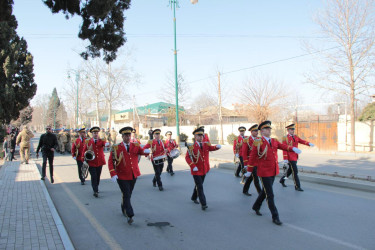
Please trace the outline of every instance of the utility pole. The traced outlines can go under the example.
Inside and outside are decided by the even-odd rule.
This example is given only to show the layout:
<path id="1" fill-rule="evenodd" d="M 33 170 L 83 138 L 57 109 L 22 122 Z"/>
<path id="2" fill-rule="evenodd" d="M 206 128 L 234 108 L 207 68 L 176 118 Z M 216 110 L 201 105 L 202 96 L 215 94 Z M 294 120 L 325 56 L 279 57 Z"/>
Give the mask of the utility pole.
<path id="1" fill-rule="evenodd" d="M 54 96 L 54 129 L 56 129 L 56 96 Z"/>
<path id="2" fill-rule="evenodd" d="M 76 103 L 76 128 L 78 128 L 79 118 L 79 99 L 78 101 L 79 95 L 79 86 L 80 74 L 78 70 L 76 73 L 76 100 L 77 98 Z"/>
<path id="3" fill-rule="evenodd" d="M 218 74 L 218 91 L 219 107 L 219 114 L 220 128 L 221 132 L 220 130 L 221 135 L 220 142 L 222 144 L 224 144 L 223 131 L 222 114 L 222 107 L 221 90 L 220 73 L 219 71 Z"/>

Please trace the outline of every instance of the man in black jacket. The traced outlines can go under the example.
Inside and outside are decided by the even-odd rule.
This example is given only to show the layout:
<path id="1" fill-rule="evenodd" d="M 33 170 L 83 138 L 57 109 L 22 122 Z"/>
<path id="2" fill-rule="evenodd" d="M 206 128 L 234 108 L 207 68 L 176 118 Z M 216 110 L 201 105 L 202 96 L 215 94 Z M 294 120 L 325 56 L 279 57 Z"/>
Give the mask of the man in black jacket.
<path id="1" fill-rule="evenodd" d="M 54 152 L 58 145 L 58 143 L 56 135 L 52 133 L 52 131 L 51 126 L 47 126 L 46 129 L 46 133 L 42 135 L 41 135 L 39 143 L 37 149 L 36 153 L 37 159 L 39 156 L 39 151 L 41 150 L 43 158 L 42 171 L 42 176 L 41 180 L 44 180 L 46 175 L 46 169 L 47 159 L 48 159 L 50 171 L 50 179 L 51 183 L 54 183 L 53 174 L 53 166 Z"/>
<path id="2" fill-rule="evenodd" d="M 149 136 L 149 140 L 153 140 L 153 131 L 151 126 L 150 129 L 148 132 Z"/>

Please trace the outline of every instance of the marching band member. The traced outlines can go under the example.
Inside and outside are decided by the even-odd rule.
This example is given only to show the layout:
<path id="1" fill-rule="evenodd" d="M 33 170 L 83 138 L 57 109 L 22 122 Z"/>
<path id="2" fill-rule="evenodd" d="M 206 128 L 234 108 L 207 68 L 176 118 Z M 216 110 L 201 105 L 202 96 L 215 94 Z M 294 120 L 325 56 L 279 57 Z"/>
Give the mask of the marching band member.
<path id="1" fill-rule="evenodd" d="M 261 188 L 259 183 L 259 179 L 257 173 L 257 167 L 255 166 L 253 167 L 249 166 L 249 158 L 253 145 L 255 139 L 256 141 L 258 134 L 258 124 L 255 124 L 249 128 L 250 133 L 251 131 L 251 136 L 248 137 L 243 140 L 242 152 L 243 158 L 244 166 L 247 166 L 247 173 L 244 174 L 245 177 L 248 177 L 244 185 L 243 190 L 243 194 L 248 195 L 246 196 L 250 196 L 252 195 L 248 192 L 252 181 L 254 181 L 254 186 L 255 186 L 258 193 L 258 195 L 261 191 Z"/>
<path id="2" fill-rule="evenodd" d="M 298 154 L 291 152 L 283 151 L 284 164 L 288 164 L 288 166 L 287 175 L 282 177 L 280 181 L 283 187 L 287 187 L 285 183 L 285 179 L 291 175 L 292 173 L 295 186 L 295 190 L 298 191 L 304 191 L 301 187 L 300 182 L 298 175 L 298 170 L 297 166 Z M 298 148 L 298 144 L 303 144 L 312 147 L 314 146 L 314 144 L 304 140 L 295 135 L 295 124 L 291 124 L 286 127 L 287 129 L 288 135 L 283 137 L 283 144 L 294 147 Z"/>
<path id="3" fill-rule="evenodd" d="M 133 142 L 138 142 L 136 143 L 141 144 L 140 140 L 137 138 L 136 129 L 133 129 L 131 134 L 131 138 L 130 141 Z"/>
<path id="4" fill-rule="evenodd" d="M 160 136 L 161 130 L 159 129 L 155 129 L 152 134 L 154 139 L 153 140 L 149 140 L 148 143 L 142 148 L 146 149 L 150 148 L 151 150 L 151 159 L 155 174 L 155 175 L 152 182 L 153 182 L 153 186 L 156 187 L 156 183 L 157 183 L 159 190 L 164 191 L 161 179 L 161 174 L 163 170 L 165 158 L 166 158 L 167 148 L 165 143 L 164 140 L 160 140 Z"/>
<path id="5" fill-rule="evenodd" d="M 280 143 L 276 138 L 270 138 L 271 134 L 271 121 L 264 121 L 259 125 L 259 129 L 261 132 L 261 138 L 255 140 L 253 144 L 253 148 L 251 151 L 249 162 L 250 167 L 257 166 L 257 173 L 260 178 L 263 188 L 252 208 L 256 213 L 257 215 L 261 216 L 262 215 L 259 211 L 264 200 L 267 199 L 268 206 L 272 214 L 273 223 L 277 225 L 281 225 L 282 223 L 279 218 L 278 212 L 274 202 L 273 185 L 275 178 L 279 173 L 278 159 L 277 150 L 279 149 L 289 151 L 293 151 L 298 154 L 302 152 L 297 148 L 293 147 Z"/>
<path id="6" fill-rule="evenodd" d="M 239 174 L 243 167 L 244 167 L 244 163 L 243 159 L 242 150 L 243 140 L 246 138 L 245 135 L 246 128 L 242 126 L 238 128 L 238 130 L 240 133 L 240 134 L 236 140 L 234 140 L 233 147 L 233 151 L 236 157 L 240 159 L 240 165 L 239 165 L 235 174 L 236 177 L 239 177 Z"/>
<path id="7" fill-rule="evenodd" d="M 165 134 L 167 138 L 166 143 L 167 148 L 168 152 L 167 156 L 168 160 L 167 172 L 172 176 L 174 175 L 173 166 L 172 167 L 173 159 L 170 155 L 169 155 L 172 150 L 177 148 L 179 147 L 176 142 L 176 141 L 171 138 L 172 137 L 172 133 L 173 132 L 169 131 Z"/>
<path id="8" fill-rule="evenodd" d="M 195 143 L 193 145 L 189 146 L 186 154 L 185 159 L 191 169 L 191 173 L 194 179 L 195 185 L 191 199 L 195 204 L 200 204 L 197 200 L 198 196 L 201 204 L 202 211 L 208 207 L 207 204 L 206 199 L 203 188 L 203 184 L 205 179 L 206 174 L 210 171 L 209 158 L 209 151 L 215 151 L 221 148 L 221 145 L 212 146 L 207 143 L 203 143 L 204 133 L 204 129 L 200 127 L 194 130 L 193 133 L 195 139 Z"/>
<path id="9" fill-rule="evenodd" d="M 82 174 L 82 167 L 84 159 L 84 152 L 83 150 L 86 139 L 85 136 L 86 132 L 84 127 L 80 129 L 79 128 L 78 134 L 79 132 L 79 137 L 72 143 L 71 152 L 73 159 L 76 160 L 78 169 L 79 178 L 81 182 L 81 186 L 85 184 L 85 180 Z"/>
<path id="10" fill-rule="evenodd" d="M 88 161 L 89 168 L 89 172 L 91 177 L 91 183 L 93 190 L 94 194 L 93 192 L 94 197 L 98 198 L 100 178 L 102 170 L 102 166 L 106 164 L 105 158 L 104 155 L 104 148 L 110 144 L 100 139 L 99 138 L 100 127 L 93 127 L 89 130 L 92 135 L 92 139 L 86 139 L 83 150 L 84 154 L 89 150 L 94 152 L 95 158 L 95 159 Z"/>
<path id="11" fill-rule="evenodd" d="M 133 220 L 134 212 L 131 204 L 131 200 L 132 192 L 136 183 L 137 177 L 141 175 L 138 164 L 138 155 L 146 155 L 150 153 L 150 149 L 143 149 L 137 141 L 132 142 L 130 138 L 133 128 L 129 127 L 124 127 L 118 132 L 122 135 L 123 143 L 113 145 L 110 154 L 108 161 L 108 167 L 110 172 L 111 178 L 113 182 L 117 182 L 122 193 L 122 197 L 121 210 L 123 214 L 127 217 L 128 224 L 132 224 Z"/>

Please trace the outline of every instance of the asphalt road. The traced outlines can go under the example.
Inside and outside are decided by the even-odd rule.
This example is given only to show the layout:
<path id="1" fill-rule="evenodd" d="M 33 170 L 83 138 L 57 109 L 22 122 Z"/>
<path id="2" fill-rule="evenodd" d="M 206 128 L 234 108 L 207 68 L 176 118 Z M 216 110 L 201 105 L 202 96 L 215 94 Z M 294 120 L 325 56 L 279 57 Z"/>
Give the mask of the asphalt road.
<path id="1" fill-rule="evenodd" d="M 163 172 L 162 179 L 165 191 L 161 192 L 152 186 L 153 173 L 151 163 L 143 157 L 141 161 L 141 176 L 137 181 L 132 199 L 133 207 L 135 211 L 134 224 L 129 226 L 120 210 L 121 193 L 117 185 L 109 179 L 108 167 L 104 166 L 100 188 L 100 199 L 93 198 L 89 179 L 86 185 L 81 186 L 78 177 L 77 168 L 72 158 L 68 155 L 62 156 L 55 154 L 55 185 L 46 180 L 48 190 L 74 244 L 77 249 L 375 249 L 374 224 L 375 194 L 303 182 L 304 192 L 295 192 L 293 187 L 283 188 L 276 182 L 274 186 L 277 205 L 283 225 L 278 227 L 272 223 L 271 215 L 266 204 L 261 207 L 262 217 L 256 216 L 251 207 L 256 198 L 255 189 L 251 186 L 252 197 L 246 197 L 241 192 L 242 186 L 231 170 L 214 169 L 208 174 L 204 186 L 209 209 L 203 211 L 189 200 L 193 189 L 193 180 L 182 157 L 175 162 L 176 175 L 172 177 Z M 41 158 L 36 162 L 41 164 Z"/>
<path id="2" fill-rule="evenodd" d="M 348 176 L 353 175 L 357 177 L 366 178 L 370 176 L 375 180 L 375 154 L 364 154 L 355 156 L 350 154 L 346 155 L 339 155 L 331 154 L 327 152 L 320 152 L 309 149 L 307 146 L 302 145 L 299 147 L 302 151 L 299 157 L 298 163 L 298 167 L 303 170 L 314 171 L 322 173 L 328 173 L 332 174 L 336 172 L 340 175 Z M 219 151 L 212 152 L 211 156 L 215 158 L 226 160 L 233 161 L 233 152 L 231 146 L 226 145 Z M 283 159 L 281 150 L 279 150 L 279 161 L 282 161 Z"/>

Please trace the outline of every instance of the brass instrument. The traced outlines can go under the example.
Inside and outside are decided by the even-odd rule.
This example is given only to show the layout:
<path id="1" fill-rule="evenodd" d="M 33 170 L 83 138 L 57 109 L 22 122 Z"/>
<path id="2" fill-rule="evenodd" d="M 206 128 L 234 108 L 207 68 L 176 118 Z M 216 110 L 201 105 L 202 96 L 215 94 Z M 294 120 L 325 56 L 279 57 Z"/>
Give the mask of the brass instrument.
<path id="1" fill-rule="evenodd" d="M 89 165 L 88 165 L 87 161 L 91 161 L 95 159 L 95 153 L 91 150 L 87 150 L 84 154 L 84 161 L 81 168 L 82 172 L 82 176 L 85 180 L 87 178 L 88 174 Z"/>

